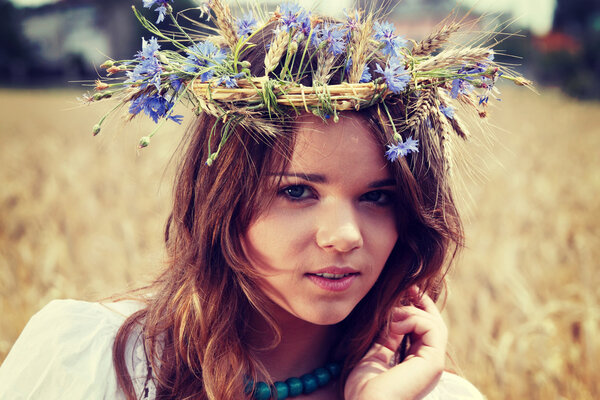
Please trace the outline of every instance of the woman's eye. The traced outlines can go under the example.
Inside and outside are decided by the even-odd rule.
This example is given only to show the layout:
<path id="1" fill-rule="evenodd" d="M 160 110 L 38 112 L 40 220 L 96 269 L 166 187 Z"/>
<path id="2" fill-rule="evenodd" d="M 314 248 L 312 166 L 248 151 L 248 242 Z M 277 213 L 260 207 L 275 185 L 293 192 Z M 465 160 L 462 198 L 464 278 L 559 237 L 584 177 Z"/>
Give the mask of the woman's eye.
<path id="1" fill-rule="evenodd" d="M 303 185 L 294 185 L 283 188 L 280 192 L 291 200 L 301 200 L 310 197 L 312 193 L 308 187 Z"/>
<path id="2" fill-rule="evenodd" d="M 379 205 L 386 205 L 390 203 L 392 195 L 386 191 L 377 190 L 366 193 L 361 196 L 361 200 L 364 201 L 375 203 Z"/>

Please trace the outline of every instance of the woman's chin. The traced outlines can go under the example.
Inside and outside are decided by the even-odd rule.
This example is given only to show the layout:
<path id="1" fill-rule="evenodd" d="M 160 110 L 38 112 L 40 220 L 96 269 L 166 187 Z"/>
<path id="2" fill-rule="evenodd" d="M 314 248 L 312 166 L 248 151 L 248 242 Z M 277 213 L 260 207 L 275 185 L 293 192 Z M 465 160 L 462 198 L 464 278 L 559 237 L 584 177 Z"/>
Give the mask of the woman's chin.
<path id="1" fill-rule="evenodd" d="M 323 311 L 324 312 L 312 313 L 311 315 L 303 316 L 298 316 L 307 322 L 317 325 L 334 325 L 339 323 L 343 321 L 350 313 L 353 309 L 343 310 L 328 309 Z"/>

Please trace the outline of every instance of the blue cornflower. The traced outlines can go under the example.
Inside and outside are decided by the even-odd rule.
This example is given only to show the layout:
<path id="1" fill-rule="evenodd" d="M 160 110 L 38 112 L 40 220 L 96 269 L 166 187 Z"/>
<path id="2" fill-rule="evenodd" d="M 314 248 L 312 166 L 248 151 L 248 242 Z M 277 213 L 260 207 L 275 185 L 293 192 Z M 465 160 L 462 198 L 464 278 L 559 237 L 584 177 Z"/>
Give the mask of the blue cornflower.
<path id="1" fill-rule="evenodd" d="M 310 22 L 309 13 L 302 9 L 300 5 L 293 3 L 288 2 L 280 5 L 280 13 L 281 15 L 280 20 L 284 31 L 289 32 L 294 29 L 299 29 L 305 27 L 306 25 L 310 26 Z"/>
<path id="2" fill-rule="evenodd" d="M 182 79 L 178 76 L 174 74 L 173 74 L 169 76 L 169 79 L 171 86 L 175 91 L 175 92 L 179 92 L 184 86 L 184 80 Z"/>
<path id="3" fill-rule="evenodd" d="M 476 67 L 470 70 L 468 73 L 481 73 L 485 72 L 488 68 L 489 67 L 489 63 L 477 63 Z M 494 59 L 494 53 L 492 52 L 488 55 L 487 60 L 491 63 Z"/>
<path id="4" fill-rule="evenodd" d="M 399 54 L 399 49 L 406 46 L 406 40 L 399 36 L 395 36 L 394 33 L 395 28 L 392 23 L 386 22 L 381 23 L 376 21 L 373 28 L 375 32 L 374 37 L 377 40 L 381 42 L 384 46 L 382 50 L 383 54 L 388 55 L 392 57 L 399 57 L 400 53 Z"/>
<path id="5" fill-rule="evenodd" d="M 349 30 L 347 31 L 358 30 L 359 28 L 360 18 L 360 14 L 356 9 L 354 16 L 349 15 L 346 10 L 347 9 L 343 9 L 343 12 L 346 17 L 346 22 L 345 27 Z"/>
<path id="6" fill-rule="evenodd" d="M 487 105 L 490 95 L 497 97 L 491 92 L 500 93 L 498 89 L 494 85 L 499 76 L 495 76 L 492 78 L 481 77 L 482 82 L 478 85 L 482 88 L 485 89 L 483 93 L 479 95 L 479 105 Z"/>
<path id="7" fill-rule="evenodd" d="M 159 61 L 157 53 L 160 48 L 156 38 L 152 37 L 148 42 L 142 37 L 142 50 L 135 55 L 135 59 L 137 63 L 132 71 L 128 71 L 127 74 L 128 78 L 124 83 L 134 83 L 142 81 L 141 88 L 146 88 L 149 84 L 153 84 L 157 90 L 160 90 L 161 80 L 161 74 L 163 70 L 162 66 Z"/>
<path id="8" fill-rule="evenodd" d="M 367 83 L 371 81 L 372 80 L 372 76 L 370 72 L 369 71 L 369 67 L 365 65 L 365 66 L 361 75 L 361 79 L 360 77 L 359 83 Z"/>
<path id="9" fill-rule="evenodd" d="M 180 125 L 183 121 L 183 115 L 169 115 L 168 118 L 169 119 Z"/>
<path id="10" fill-rule="evenodd" d="M 387 145 L 388 149 L 385 154 L 387 159 L 392 162 L 400 158 L 400 157 L 404 157 L 413 152 L 418 152 L 418 140 L 414 140 L 411 135 L 407 140 L 403 142 L 399 142 L 394 145 Z"/>
<path id="11" fill-rule="evenodd" d="M 346 22 L 344 26 L 346 30 L 346 42 L 350 42 L 352 35 L 353 32 L 359 30 L 360 26 L 360 13 L 356 10 L 354 17 L 347 13 L 346 9 L 343 9 L 343 12 L 346 17 Z"/>
<path id="12" fill-rule="evenodd" d="M 459 94 L 467 95 L 470 93 L 474 90 L 474 86 L 466 80 L 461 78 L 457 78 L 452 81 L 451 97 L 453 98 L 457 98 Z"/>
<path id="13" fill-rule="evenodd" d="M 359 83 L 367 83 L 371 81 L 372 80 L 372 76 L 367 65 L 365 65 L 362 72 L 361 77 L 359 80 Z M 348 74 L 353 63 L 353 62 L 352 58 L 349 58 L 345 69 L 345 73 Z"/>
<path id="14" fill-rule="evenodd" d="M 157 24 L 163 21 L 167 12 L 170 12 L 170 7 L 171 7 L 168 3 L 174 1 L 172 0 L 143 0 L 144 6 L 145 8 L 149 8 L 149 9 L 154 5 L 156 5 L 160 6 L 155 9 L 159 14 L 158 18 L 156 22 Z"/>
<path id="15" fill-rule="evenodd" d="M 312 28 L 312 25 L 310 19 L 310 15 L 309 13 L 305 13 L 302 17 L 299 24 L 297 34 L 299 35 L 303 35 L 305 38 L 309 36 Z"/>
<path id="16" fill-rule="evenodd" d="M 404 60 L 400 58 L 391 58 L 383 71 L 379 64 L 376 64 L 376 72 L 382 75 L 384 80 L 391 91 L 396 94 L 403 92 L 411 78 L 411 77 L 404 64 Z"/>
<path id="17" fill-rule="evenodd" d="M 160 48 L 160 46 L 156 37 L 151 37 L 147 43 L 142 37 L 142 50 L 135 54 L 135 60 L 141 61 L 155 57 L 156 53 Z"/>
<path id="18" fill-rule="evenodd" d="M 322 25 L 315 33 L 315 40 L 314 44 L 319 47 L 324 42 L 326 42 L 325 47 L 335 56 L 341 54 L 344 50 L 346 45 L 345 36 L 346 33 L 342 24 L 331 24 L 327 23 Z"/>
<path id="19" fill-rule="evenodd" d="M 449 119 L 454 119 L 455 109 L 451 106 L 444 106 L 440 105 L 440 111 Z"/>
<path id="20" fill-rule="evenodd" d="M 238 73 L 238 74 L 231 76 L 228 75 L 224 75 L 218 78 L 215 84 L 217 86 L 222 85 L 220 84 L 225 84 L 225 86 L 229 88 L 238 87 L 237 83 L 237 79 L 241 78 L 245 74 L 243 73 Z"/>
<path id="21" fill-rule="evenodd" d="M 226 58 L 226 53 L 221 49 L 208 40 L 204 42 L 200 42 L 188 48 L 190 53 L 186 58 L 191 62 L 183 68 L 184 71 L 190 73 L 196 73 L 201 72 L 200 78 L 203 83 L 211 79 L 214 75 L 214 67 L 221 65 Z"/>
<path id="22" fill-rule="evenodd" d="M 476 79 L 480 79 L 481 83 L 476 83 L 478 87 L 486 89 L 488 93 L 493 87 L 496 80 L 499 76 L 497 69 L 492 71 L 489 76 L 485 76 L 481 75 L 487 72 L 490 64 L 483 62 L 485 63 L 478 63 L 474 66 L 463 66 L 458 70 L 458 74 L 465 76 L 456 78 L 452 81 L 451 98 L 456 98 L 461 94 L 466 95 L 470 94 L 475 88 L 474 84 Z M 480 104 L 487 103 L 489 97 L 485 96 L 480 96 Z M 487 60 L 490 62 L 494 60 L 494 54 L 493 52 L 488 55 Z"/>
<path id="23" fill-rule="evenodd" d="M 250 12 L 237 21 L 238 36 L 247 36 L 251 35 L 254 29 L 257 25 L 257 21 L 253 16 L 253 14 L 250 10 Z"/>
<path id="24" fill-rule="evenodd" d="M 156 93 L 152 94 L 143 94 L 131 101 L 129 112 L 134 115 L 136 115 L 142 111 L 150 117 L 151 117 L 156 124 L 158 120 L 165 117 L 172 120 L 180 125 L 184 116 L 179 115 L 171 116 L 171 110 L 175 104 L 163 96 Z"/>

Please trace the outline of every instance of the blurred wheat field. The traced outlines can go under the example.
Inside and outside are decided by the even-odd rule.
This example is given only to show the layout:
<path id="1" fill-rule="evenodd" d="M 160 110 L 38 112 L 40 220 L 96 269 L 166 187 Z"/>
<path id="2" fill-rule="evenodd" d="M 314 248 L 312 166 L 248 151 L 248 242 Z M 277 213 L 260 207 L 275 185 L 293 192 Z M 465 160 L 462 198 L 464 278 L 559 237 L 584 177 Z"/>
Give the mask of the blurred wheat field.
<path id="1" fill-rule="evenodd" d="M 493 151 L 498 161 L 486 166 L 487 180 L 469 186 L 473 203 L 465 221 L 468 248 L 463 251 L 451 276 L 450 292 L 444 313 L 450 328 L 451 354 L 462 371 L 489 399 L 594 399 L 600 397 L 600 387 L 597 361 L 600 357 L 600 274 L 596 271 L 600 253 L 600 162 L 600 103 L 581 103 L 548 89 L 540 95 L 505 88 L 502 102 L 493 112 L 493 122 L 508 132 L 499 131 Z M 0 90 L 1 180 L 0 205 L 0 361 L 4 358 L 29 317 L 52 299 L 64 297 L 95 300 L 147 283 L 161 266 L 163 258 L 162 233 L 169 208 L 173 170 L 169 162 L 181 135 L 181 128 L 172 123 L 164 126 L 147 149 L 136 151 L 137 140 L 153 128 L 152 123 L 134 121 L 126 125 L 114 120 L 94 139 L 90 130 L 109 105 L 79 108 L 76 103 L 77 92 L 63 90 L 25 91 Z"/>

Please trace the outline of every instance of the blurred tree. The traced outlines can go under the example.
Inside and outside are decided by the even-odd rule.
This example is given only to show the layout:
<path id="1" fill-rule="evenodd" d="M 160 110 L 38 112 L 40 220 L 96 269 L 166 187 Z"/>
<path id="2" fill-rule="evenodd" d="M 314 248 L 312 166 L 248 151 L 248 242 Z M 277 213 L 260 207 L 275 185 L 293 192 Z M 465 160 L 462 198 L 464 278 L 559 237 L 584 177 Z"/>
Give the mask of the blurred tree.
<path id="1" fill-rule="evenodd" d="M 600 1 L 596 0 L 557 0 L 557 4 L 555 13 L 553 26 L 555 30 L 566 32 L 576 36 L 581 36 L 590 31 L 599 31 L 598 21 L 600 20 Z"/>
<path id="2" fill-rule="evenodd" d="M 25 79 L 27 72 L 26 70 L 31 60 L 31 46 L 22 33 L 21 19 L 18 11 L 9 0 L 0 0 L 0 15 L 2 15 L 3 21 L 0 25 L 0 71 L 1 81 L 5 82 L 17 80 L 18 81 Z"/>
<path id="3" fill-rule="evenodd" d="M 600 98 L 600 0 L 557 0 L 557 4 L 553 27 L 554 32 L 573 39 L 570 43 L 560 48 L 551 49 L 545 53 L 542 62 L 549 67 L 543 69 L 542 77 L 554 81 L 562 81 L 562 85 L 567 93 L 584 98 Z"/>

